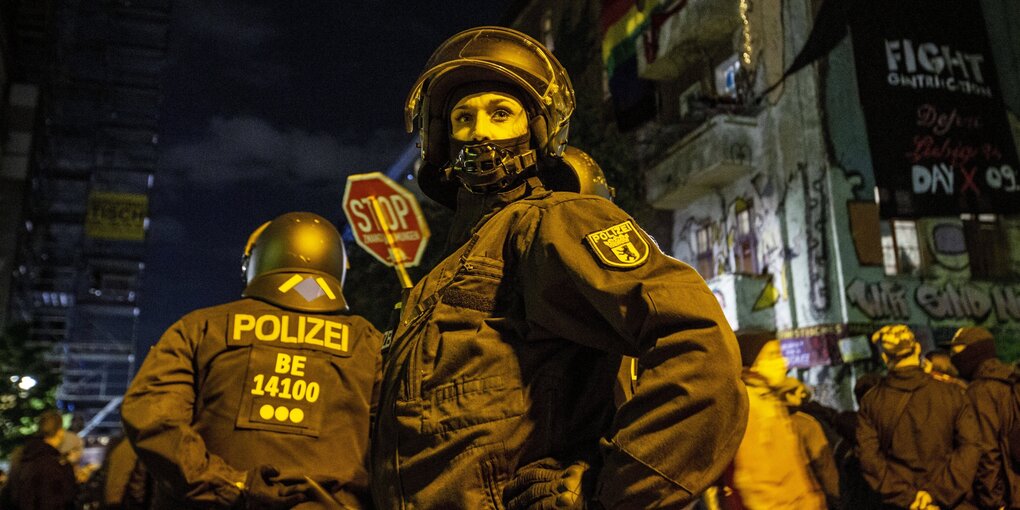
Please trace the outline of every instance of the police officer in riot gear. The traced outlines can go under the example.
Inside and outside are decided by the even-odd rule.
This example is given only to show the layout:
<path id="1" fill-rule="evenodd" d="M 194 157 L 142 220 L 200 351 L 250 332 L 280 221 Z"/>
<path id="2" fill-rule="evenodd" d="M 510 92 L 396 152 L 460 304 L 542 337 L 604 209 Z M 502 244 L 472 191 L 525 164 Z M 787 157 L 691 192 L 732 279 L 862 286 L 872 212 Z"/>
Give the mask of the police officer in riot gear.
<path id="1" fill-rule="evenodd" d="M 411 92 L 406 107 L 407 128 L 419 132 L 423 162 L 416 179 L 426 195 L 455 210 L 449 255 L 411 290 L 385 359 L 379 411 L 372 443 L 373 497 L 378 508 L 680 508 L 719 477 L 737 449 L 746 423 L 747 404 L 736 341 L 713 294 L 693 269 L 663 253 L 629 215 L 595 193 L 580 157 L 564 158 L 574 95 L 567 72 L 544 46 L 524 34 L 501 27 L 480 27 L 453 36 L 435 51 Z M 635 394 L 617 410 L 612 392 L 622 355 L 637 357 Z"/>
<path id="2" fill-rule="evenodd" d="M 123 400 L 122 413 L 127 436 L 157 482 L 154 508 L 360 508 L 369 506 L 367 461 L 370 415 L 376 403 L 381 363 L 381 334 L 361 317 L 349 314 L 342 290 L 347 260 L 339 233 L 326 219 L 312 213 L 298 212 L 282 215 L 254 231 L 245 250 L 244 267 L 246 286 L 240 300 L 189 313 L 171 327 L 149 353 Z M 332 499 L 322 501 L 324 491 Z"/>

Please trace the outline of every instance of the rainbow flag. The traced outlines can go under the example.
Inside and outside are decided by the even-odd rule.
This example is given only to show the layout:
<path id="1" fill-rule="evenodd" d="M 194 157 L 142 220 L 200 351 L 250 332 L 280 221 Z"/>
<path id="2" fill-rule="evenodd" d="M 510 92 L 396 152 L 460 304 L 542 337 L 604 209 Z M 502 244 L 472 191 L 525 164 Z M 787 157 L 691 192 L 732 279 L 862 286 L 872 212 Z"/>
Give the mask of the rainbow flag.
<path id="1" fill-rule="evenodd" d="M 638 75 L 637 55 L 639 40 L 651 21 L 653 14 L 662 9 L 661 0 L 603 0 L 600 22 L 600 30 L 602 37 L 601 53 L 603 62 L 609 78 L 609 86 L 617 122 L 621 132 L 635 128 L 655 116 L 655 89 L 652 81 L 640 79 Z M 642 4 L 639 10 L 638 2 Z"/>

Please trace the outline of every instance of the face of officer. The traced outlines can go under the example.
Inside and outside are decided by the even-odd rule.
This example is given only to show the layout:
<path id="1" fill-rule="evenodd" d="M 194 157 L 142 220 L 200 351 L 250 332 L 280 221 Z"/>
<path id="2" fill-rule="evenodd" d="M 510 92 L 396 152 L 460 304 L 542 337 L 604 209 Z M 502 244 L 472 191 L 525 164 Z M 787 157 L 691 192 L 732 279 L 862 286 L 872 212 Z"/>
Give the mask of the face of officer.
<path id="1" fill-rule="evenodd" d="M 773 388 L 779 387 L 785 380 L 787 372 L 787 367 L 786 362 L 781 353 L 780 344 L 779 340 L 771 340 L 762 347 L 750 369 L 766 380 L 767 384 Z"/>
<path id="2" fill-rule="evenodd" d="M 494 92 L 482 92 L 465 96 L 456 103 L 450 113 L 451 136 L 453 140 L 464 142 L 476 142 L 515 139 L 528 133 L 528 119 L 527 114 L 521 102 L 513 97 L 502 93 Z"/>

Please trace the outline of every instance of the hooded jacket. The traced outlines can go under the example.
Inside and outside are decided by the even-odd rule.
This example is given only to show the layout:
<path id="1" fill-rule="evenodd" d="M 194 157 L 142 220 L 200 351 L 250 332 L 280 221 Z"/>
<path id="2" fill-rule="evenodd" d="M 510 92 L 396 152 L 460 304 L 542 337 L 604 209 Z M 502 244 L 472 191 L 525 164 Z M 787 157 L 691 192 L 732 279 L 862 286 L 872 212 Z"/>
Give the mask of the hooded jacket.
<path id="1" fill-rule="evenodd" d="M 1020 508 L 1020 478 L 1006 450 L 1005 434 L 1013 425 L 1013 409 L 1015 396 L 1012 387 L 1017 376 L 1013 367 L 995 359 L 987 359 L 979 364 L 967 391 L 976 413 L 982 452 L 974 483 L 975 502 L 982 508 L 998 509 L 1004 506 L 1008 508 Z"/>
<path id="2" fill-rule="evenodd" d="M 15 510 L 68 510 L 74 508 L 74 502 L 77 491 L 77 484 L 72 466 L 65 460 L 58 450 L 39 437 L 33 436 L 28 439 L 11 470 L 4 492 L 8 492 L 3 499 L 2 504 L 10 504 Z"/>
<path id="3" fill-rule="evenodd" d="M 860 461 L 865 479 L 882 497 L 885 504 L 908 509 L 919 490 L 927 491 L 940 508 L 972 508 L 965 500 L 970 490 L 981 452 L 978 427 L 973 408 L 963 389 L 953 383 L 941 381 L 913 366 L 892 371 L 862 398 L 856 432 Z"/>
<path id="4" fill-rule="evenodd" d="M 795 411 L 790 414 L 794 429 L 798 436 L 805 457 L 808 463 L 809 472 L 817 486 L 825 495 L 828 501 L 837 502 L 840 496 L 839 483 L 839 476 L 833 452 L 820 422 L 812 416 L 802 411 Z"/>
<path id="5" fill-rule="evenodd" d="M 759 376 L 745 372 L 744 378 L 749 398 L 749 411 L 748 426 L 733 463 L 732 481 L 744 508 L 751 510 L 821 510 L 825 508 L 825 498 L 808 471 L 809 460 L 806 458 L 791 416 L 786 407 Z"/>

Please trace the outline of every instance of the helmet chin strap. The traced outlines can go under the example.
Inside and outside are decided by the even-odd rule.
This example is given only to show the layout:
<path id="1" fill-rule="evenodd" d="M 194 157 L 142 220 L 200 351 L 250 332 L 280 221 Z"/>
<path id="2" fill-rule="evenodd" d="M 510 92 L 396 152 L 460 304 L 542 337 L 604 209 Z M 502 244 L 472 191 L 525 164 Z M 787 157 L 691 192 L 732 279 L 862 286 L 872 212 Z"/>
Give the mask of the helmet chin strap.
<path id="1" fill-rule="evenodd" d="M 529 147 L 530 136 L 526 134 L 516 138 L 469 143 L 451 140 L 451 152 L 456 151 L 449 166 L 444 171 L 444 179 L 457 179 L 471 192 L 481 194 L 505 190 L 517 182 L 520 175 L 537 164 L 537 152 Z"/>

